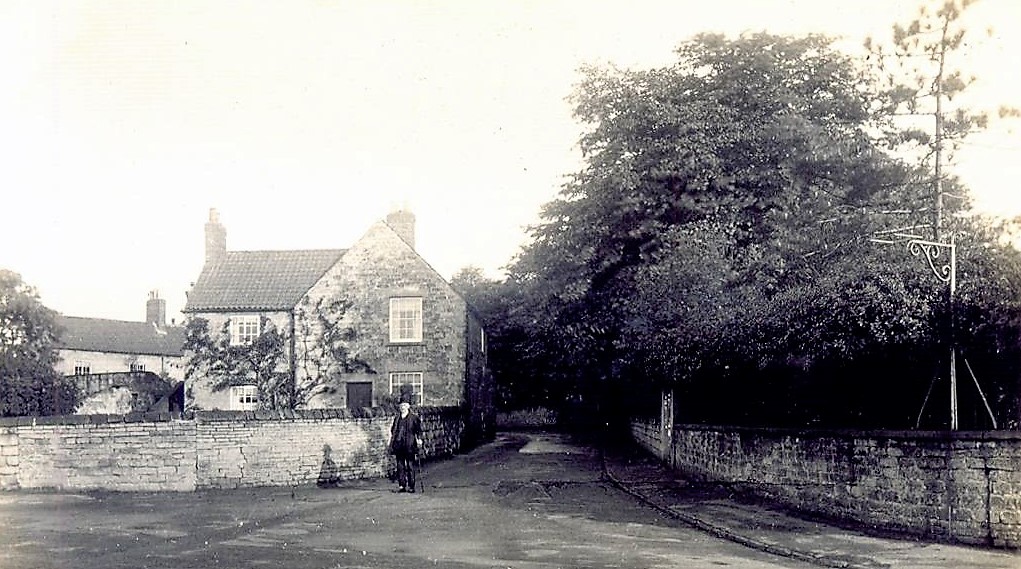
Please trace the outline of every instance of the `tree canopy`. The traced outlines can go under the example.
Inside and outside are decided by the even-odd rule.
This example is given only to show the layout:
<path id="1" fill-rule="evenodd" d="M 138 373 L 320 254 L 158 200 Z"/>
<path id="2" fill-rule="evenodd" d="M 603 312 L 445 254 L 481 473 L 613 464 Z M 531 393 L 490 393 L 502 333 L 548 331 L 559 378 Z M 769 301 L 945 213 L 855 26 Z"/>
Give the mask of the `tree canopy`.
<path id="1" fill-rule="evenodd" d="M 73 412 L 79 397 L 77 389 L 54 370 L 57 359 L 56 344 L 60 331 L 56 319 L 56 313 L 42 305 L 35 289 L 23 282 L 19 274 L 0 268 L 0 416 L 19 416 L 65 414 Z"/>
<path id="2" fill-rule="evenodd" d="M 542 210 L 542 222 L 531 230 L 532 239 L 511 266 L 506 285 L 517 309 L 504 331 L 520 339 L 508 345 L 533 379 L 497 378 L 582 399 L 603 412 L 657 385 L 671 384 L 685 393 L 680 405 L 690 420 L 800 424 L 908 426 L 937 367 L 935 355 L 946 341 L 944 288 L 901 243 L 930 225 L 929 167 L 904 161 L 890 152 L 886 92 L 873 74 L 817 36 L 795 38 L 758 34 L 732 39 L 710 34 L 698 36 L 678 47 L 675 65 L 653 70 L 588 69 L 574 96 L 577 117 L 589 128 L 579 142 L 587 163 Z M 954 217 L 951 223 L 963 236 L 960 325 L 983 328 L 1004 347 L 1017 320 L 1018 254 L 990 237 L 979 219 Z M 1017 369 L 1017 347 L 984 368 L 1007 373 Z M 999 378 L 997 395 L 1003 403 L 1014 398 L 1014 383 Z M 973 353 L 990 354 L 985 343 L 972 346 Z"/>

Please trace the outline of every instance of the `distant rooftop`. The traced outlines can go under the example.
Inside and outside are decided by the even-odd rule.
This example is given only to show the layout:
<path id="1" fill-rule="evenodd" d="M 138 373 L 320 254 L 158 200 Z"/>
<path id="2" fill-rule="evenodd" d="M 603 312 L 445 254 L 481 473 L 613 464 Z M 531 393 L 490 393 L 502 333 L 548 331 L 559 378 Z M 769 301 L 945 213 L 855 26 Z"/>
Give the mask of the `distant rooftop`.
<path id="1" fill-rule="evenodd" d="M 111 353 L 171 356 L 183 356 L 184 327 L 171 326 L 158 329 L 152 323 L 142 322 L 135 322 L 59 315 L 58 324 L 64 329 L 57 343 L 57 348 Z"/>

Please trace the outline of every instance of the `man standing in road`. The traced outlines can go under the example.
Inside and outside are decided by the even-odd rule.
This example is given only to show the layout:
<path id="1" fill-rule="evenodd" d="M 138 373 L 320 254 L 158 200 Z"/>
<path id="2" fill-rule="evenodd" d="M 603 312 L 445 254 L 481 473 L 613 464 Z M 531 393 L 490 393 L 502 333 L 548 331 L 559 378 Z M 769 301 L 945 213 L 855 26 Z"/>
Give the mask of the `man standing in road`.
<path id="1" fill-rule="evenodd" d="M 399 414 L 394 420 L 391 429 L 390 451 L 395 455 L 399 488 L 397 492 L 415 492 L 416 476 L 414 461 L 418 451 L 422 444 L 422 431 L 421 422 L 418 416 L 411 412 L 411 405 L 408 397 L 402 396 L 399 406 Z"/>

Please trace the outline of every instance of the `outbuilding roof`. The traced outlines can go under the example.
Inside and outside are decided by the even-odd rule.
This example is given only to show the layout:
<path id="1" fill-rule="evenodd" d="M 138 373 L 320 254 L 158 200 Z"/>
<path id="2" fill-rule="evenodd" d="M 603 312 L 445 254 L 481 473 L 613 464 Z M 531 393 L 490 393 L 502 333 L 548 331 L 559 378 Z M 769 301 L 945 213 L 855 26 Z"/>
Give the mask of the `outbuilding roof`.
<path id="1" fill-rule="evenodd" d="M 306 292 L 339 260 L 346 250 L 342 249 L 322 249 L 316 250 L 255 251 L 228 251 L 218 260 L 206 263 L 198 279 L 189 293 L 184 312 L 268 310 L 288 310 L 294 307 Z"/>
<path id="2" fill-rule="evenodd" d="M 57 341 L 57 349 L 66 349 L 110 353 L 171 356 L 181 356 L 184 342 L 184 328 L 177 326 L 158 328 L 151 323 L 68 316 L 60 315 L 57 320 L 63 331 Z"/>

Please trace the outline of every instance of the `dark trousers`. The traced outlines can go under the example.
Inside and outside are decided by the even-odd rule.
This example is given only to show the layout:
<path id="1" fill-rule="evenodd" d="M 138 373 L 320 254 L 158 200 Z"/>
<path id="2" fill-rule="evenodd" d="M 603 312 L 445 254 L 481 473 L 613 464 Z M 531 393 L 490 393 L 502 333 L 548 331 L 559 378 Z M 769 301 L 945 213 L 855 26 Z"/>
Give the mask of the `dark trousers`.
<path id="1" fill-rule="evenodd" d="M 416 475 L 414 463 L 414 453 L 409 453 L 397 452 L 396 457 L 397 476 L 399 487 L 414 490 L 416 482 Z"/>

